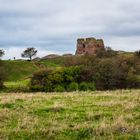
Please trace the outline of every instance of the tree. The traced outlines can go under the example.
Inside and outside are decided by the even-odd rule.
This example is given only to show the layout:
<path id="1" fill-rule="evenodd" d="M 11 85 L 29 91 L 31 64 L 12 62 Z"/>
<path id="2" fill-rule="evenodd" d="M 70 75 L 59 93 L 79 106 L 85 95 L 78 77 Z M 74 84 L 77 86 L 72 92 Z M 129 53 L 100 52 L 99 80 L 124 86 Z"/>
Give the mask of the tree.
<path id="1" fill-rule="evenodd" d="M 140 59 L 140 50 L 139 50 L 135 52 L 135 56 L 139 57 Z"/>
<path id="2" fill-rule="evenodd" d="M 5 53 L 1 48 L 0 51 L 0 57 L 2 57 Z"/>
<path id="3" fill-rule="evenodd" d="M 5 78 L 5 75 L 4 70 L 2 65 L 2 61 L 0 59 L 0 90 L 3 86 L 3 82 Z M 3 50 L 1 48 L 0 51 L 0 58 L 5 54 Z"/>
<path id="4" fill-rule="evenodd" d="M 116 56 L 117 54 L 117 52 L 113 50 L 109 47 L 105 47 L 107 48 L 102 48 L 98 50 L 97 49 L 96 56 L 99 58 L 112 57 Z"/>
<path id="5" fill-rule="evenodd" d="M 32 47 L 33 48 L 28 48 L 20 55 L 25 58 L 29 58 L 31 62 L 33 55 L 34 57 L 37 53 L 37 50 L 36 49 Z"/>

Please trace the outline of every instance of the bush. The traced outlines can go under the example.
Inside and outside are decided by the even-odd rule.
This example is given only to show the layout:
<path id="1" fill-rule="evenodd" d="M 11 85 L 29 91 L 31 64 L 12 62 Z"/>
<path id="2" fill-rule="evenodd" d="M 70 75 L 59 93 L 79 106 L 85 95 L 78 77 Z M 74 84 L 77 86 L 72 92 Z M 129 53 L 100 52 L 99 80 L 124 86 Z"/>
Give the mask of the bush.
<path id="1" fill-rule="evenodd" d="M 81 84 L 80 82 L 79 89 L 81 91 L 85 91 L 89 90 L 94 91 L 95 90 L 95 86 L 94 83 L 90 83 L 82 82 Z"/>
<path id="2" fill-rule="evenodd" d="M 74 82 L 77 82 L 79 78 L 81 72 L 81 68 L 79 67 L 70 67 L 66 68 L 63 68 L 55 70 L 44 70 L 34 74 L 32 78 L 31 79 L 31 84 L 30 89 L 33 90 L 37 90 L 49 92 L 53 92 L 58 89 L 58 85 L 62 86 L 63 84 L 63 88 L 66 89 L 67 87 L 67 85 L 69 85 Z M 60 90 L 60 87 L 59 88 Z"/>
<path id="3" fill-rule="evenodd" d="M 31 86 L 30 86 L 32 90 L 41 91 L 53 92 L 58 88 L 55 88 L 59 85 L 63 87 L 66 91 L 74 91 L 78 89 L 78 84 L 79 86 L 79 90 L 85 91 L 88 90 L 93 90 L 97 89 L 101 90 L 116 89 L 135 88 L 139 88 L 140 86 L 140 63 L 139 58 L 134 56 L 134 55 L 130 56 L 126 55 L 125 56 L 119 55 L 118 56 L 112 57 L 111 58 L 107 57 L 101 58 L 89 56 L 85 56 L 81 57 L 83 61 L 83 66 L 78 66 L 66 67 L 57 69 L 45 70 L 34 74 L 31 80 Z M 108 51 L 110 51 L 109 48 Z M 96 89 L 95 87 L 96 84 Z"/>
<path id="4" fill-rule="evenodd" d="M 56 92 L 65 92 L 65 88 L 63 86 L 59 85 L 57 85 L 54 90 Z"/>
<path id="5" fill-rule="evenodd" d="M 78 89 L 78 83 L 74 82 L 72 82 L 72 83 L 68 85 L 67 90 L 68 91 L 77 91 Z"/>
<path id="6" fill-rule="evenodd" d="M 139 50 L 135 52 L 135 56 L 139 57 L 140 59 L 140 50 Z"/>
<path id="7" fill-rule="evenodd" d="M 117 52 L 113 50 L 109 47 L 104 48 L 106 49 L 100 49 L 96 52 L 96 56 L 99 58 L 109 57 L 113 57 L 117 55 Z"/>
<path id="8" fill-rule="evenodd" d="M 126 78 L 127 88 L 133 88 L 140 87 L 140 80 L 136 74 L 135 76 L 135 70 L 134 69 L 130 69 Z"/>
<path id="9" fill-rule="evenodd" d="M 93 91 L 95 91 L 96 90 L 95 85 L 94 83 L 87 83 L 88 90 Z"/>
<path id="10" fill-rule="evenodd" d="M 6 75 L 5 70 L 4 70 L 2 61 L 0 59 L 0 90 L 4 87 L 3 83 L 6 78 Z"/>

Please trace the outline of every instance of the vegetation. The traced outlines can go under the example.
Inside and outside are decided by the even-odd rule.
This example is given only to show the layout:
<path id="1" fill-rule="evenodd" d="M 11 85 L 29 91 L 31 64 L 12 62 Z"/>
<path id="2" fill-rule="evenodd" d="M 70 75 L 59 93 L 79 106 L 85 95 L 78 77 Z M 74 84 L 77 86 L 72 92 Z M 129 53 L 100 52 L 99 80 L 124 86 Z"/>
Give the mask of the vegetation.
<path id="1" fill-rule="evenodd" d="M 28 48 L 20 55 L 24 58 L 29 58 L 31 62 L 33 55 L 34 57 L 37 53 L 37 50 L 34 48 Z"/>
<path id="2" fill-rule="evenodd" d="M 111 89 L 117 89 L 136 88 L 140 88 L 140 62 L 138 57 L 135 57 L 135 55 L 114 55 L 113 53 L 113 56 L 109 55 L 102 56 L 101 58 L 96 56 L 81 56 L 78 58 L 75 57 L 67 59 L 66 67 L 75 66 L 83 66 L 84 68 L 84 70 L 82 74 L 81 73 L 83 79 L 80 81 L 83 81 L 88 80 L 89 82 L 92 81 L 95 83 L 96 88 L 100 90 Z"/>
<path id="3" fill-rule="evenodd" d="M 116 139 L 125 140 L 139 140 L 140 134 L 140 96 L 140 90 L 118 90 L 114 91 L 79 92 L 69 93 L 45 94 L 41 93 L 33 94 L 17 94 L 13 93 L 9 95 L 10 94 L 0 93 L 0 139 L 19 140 L 17 139 L 42 140 L 50 139 L 53 140 L 94 140 L 92 139 L 101 140 L 112 140 Z"/>
<path id="4" fill-rule="evenodd" d="M 75 67 L 71 67 L 55 69 L 48 69 L 35 73 L 31 79 L 31 90 L 34 91 L 40 91 L 53 92 L 57 89 L 61 90 L 60 89 L 64 91 L 73 91 L 78 90 L 78 85 L 83 82 L 89 80 L 89 79 L 83 81 L 82 77 L 85 77 L 85 79 L 87 75 L 83 75 L 84 73 L 84 68 L 76 66 Z M 89 84 L 88 84 L 84 86 L 86 86 L 87 90 L 89 89 L 90 90 L 94 89 L 95 91 L 95 88 L 89 88 Z"/>
<path id="5" fill-rule="evenodd" d="M 44 140 L 48 139 L 53 140 L 57 139 L 58 140 L 91 140 L 89 139 L 104 140 L 125 139 L 138 140 L 140 136 L 140 114 L 140 89 L 140 68 L 139 53 L 125 54 L 119 54 L 107 47 L 105 50 L 100 50 L 96 56 L 88 55 L 81 56 L 61 57 L 50 59 L 30 62 L 17 60 L 11 61 L 0 61 L 0 135 L 0 139 L 10 139 L 12 140 L 21 139 L 34 140 L 32 139 Z M 49 92 L 47 93 L 29 93 L 33 91 L 36 92 Z M 117 90 L 119 89 L 128 89 L 126 90 Z M 31 61 L 33 57 L 29 57 Z M 22 93 L 24 92 L 28 92 L 28 94 Z M 113 89 L 114 91 L 108 91 Z"/>
<path id="6" fill-rule="evenodd" d="M 0 88 L 1 90 L 4 86 L 3 84 L 5 77 L 5 73 L 3 68 L 3 64 L 1 60 L 1 58 L 0 61 Z M 0 58 L 2 57 L 5 53 L 1 48 L 0 51 Z"/>
<path id="7" fill-rule="evenodd" d="M 135 52 L 135 55 L 140 58 L 140 50 L 139 50 Z"/>
<path id="8" fill-rule="evenodd" d="M 0 88 L 1 90 L 4 86 L 3 83 L 6 77 L 5 71 L 4 70 L 2 66 L 3 64 L 1 60 L 0 61 Z"/>
<path id="9" fill-rule="evenodd" d="M 5 72 L 6 74 L 7 72 L 7 80 L 9 83 L 9 81 L 13 82 L 16 81 L 14 82 L 18 81 L 28 79 L 32 76 L 32 74 L 40 69 L 39 66 L 34 63 L 31 63 L 27 61 L 17 61 L 19 60 L 12 61 L 6 60 L 8 61 L 3 61 L 3 68 Z"/>
<path id="10" fill-rule="evenodd" d="M 110 47 L 106 47 L 105 49 L 100 49 L 96 52 L 96 56 L 100 58 L 105 57 L 112 57 L 117 55 L 117 51 L 112 50 Z"/>
<path id="11" fill-rule="evenodd" d="M 115 89 L 138 88 L 140 88 L 140 64 L 139 57 L 136 56 L 135 53 L 131 54 L 119 54 L 115 55 L 113 54 L 111 58 L 111 53 L 109 52 L 110 55 L 106 55 L 101 57 L 89 55 L 82 56 L 60 57 L 51 59 L 36 61 L 32 61 L 32 62 L 16 60 L 12 61 L 2 61 L 1 69 L 3 69 L 0 73 L 6 73 L 6 80 L 5 87 L 8 88 L 4 90 L 10 92 L 27 92 L 31 89 L 34 91 L 72 91 L 81 90 L 81 85 L 79 85 L 83 82 L 87 82 L 83 85 L 86 85 L 86 89 L 91 90 L 91 87 L 87 89 L 88 85 L 92 85 L 92 90 L 98 89 L 97 90 Z M 51 74 L 53 72 L 55 76 L 51 76 L 51 82 L 52 82 L 50 85 L 52 90 L 48 90 L 48 88 L 46 88 L 42 90 L 42 86 L 32 83 L 33 79 L 37 79 L 35 78 L 36 73 L 42 75 L 41 73 L 46 71 L 50 70 Z M 64 79 L 63 75 L 65 74 L 61 75 L 62 71 L 67 71 L 67 76 L 70 77 L 76 78 L 75 75 L 71 76 L 72 72 L 69 72 L 69 69 L 78 69 L 79 66 L 79 70 L 78 79 L 71 80 L 68 84 Z M 24 81 L 28 81 L 28 84 L 24 84 Z M 42 78 L 40 84 L 45 78 L 46 77 Z M 45 87 L 49 86 L 46 84 L 45 83 Z M 4 74 L 0 74 L 4 76 L 4 80 L 5 78 Z M 32 79 L 31 84 L 30 83 L 30 79 Z M 63 79 L 64 81 L 62 82 L 61 80 Z M 51 85 L 52 83 L 53 85 L 52 87 Z M 55 73 L 60 73 L 58 74 Z M 39 78 L 38 80 L 39 83 Z"/>
<path id="12" fill-rule="evenodd" d="M 2 57 L 5 53 L 1 48 L 0 51 L 0 57 Z"/>

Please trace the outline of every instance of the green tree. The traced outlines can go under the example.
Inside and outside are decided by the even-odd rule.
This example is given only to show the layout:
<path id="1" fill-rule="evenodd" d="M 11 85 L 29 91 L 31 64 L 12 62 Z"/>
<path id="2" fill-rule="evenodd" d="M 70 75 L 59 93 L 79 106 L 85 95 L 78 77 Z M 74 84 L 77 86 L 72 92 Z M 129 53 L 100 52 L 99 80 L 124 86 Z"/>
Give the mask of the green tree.
<path id="1" fill-rule="evenodd" d="M 135 52 L 135 56 L 139 57 L 140 59 L 140 50 L 139 50 Z"/>
<path id="2" fill-rule="evenodd" d="M 0 59 L 5 53 L 1 48 L 0 51 Z"/>
<path id="3" fill-rule="evenodd" d="M 24 58 L 29 58 L 31 62 L 33 55 L 34 57 L 37 53 L 37 50 L 36 49 L 32 47 L 33 48 L 28 48 L 20 55 Z"/>
<path id="4" fill-rule="evenodd" d="M 108 57 L 113 57 L 118 54 L 117 53 L 117 52 L 111 49 L 111 47 L 107 47 L 104 49 L 100 49 L 96 52 L 96 56 L 99 58 Z"/>
<path id="5" fill-rule="evenodd" d="M 3 64 L 1 60 L 0 61 L 0 88 L 1 90 L 3 86 L 3 82 L 5 78 L 5 73 L 3 68 Z M 5 53 L 1 48 L 0 51 L 0 59 Z"/>
<path id="6" fill-rule="evenodd" d="M 2 60 L 0 60 L 0 89 L 4 88 L 3 87 L 3 83 L 6 77 L 6 74 L 4 69 Z"/>

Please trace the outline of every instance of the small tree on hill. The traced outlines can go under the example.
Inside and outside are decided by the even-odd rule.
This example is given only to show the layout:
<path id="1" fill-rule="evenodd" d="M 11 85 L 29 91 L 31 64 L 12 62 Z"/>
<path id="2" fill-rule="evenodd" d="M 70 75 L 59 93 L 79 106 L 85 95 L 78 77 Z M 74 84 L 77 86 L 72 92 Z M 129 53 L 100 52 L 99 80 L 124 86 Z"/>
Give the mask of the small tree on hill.
<path id="1" fill-rule="evenodd" d="M 135 52 L 135 56 L 139 57 L 140 59 L 140 50 L 139 50 Z"/>
<path id="2" fill-rule="evenodd" d="M 0 51 L 0 59 L 5 53 L 1 48 Z"/>
<path id="3" fill-rule="evenodd" d="M 34 57 L 37 53 L 37 50 L 36 49 L 32 47 L 33 48 L 28 48 L 20 55 L 25 58 L 29 58 L 31 62 L 33 55 Z"/>
<path id="4" fill-rule="evenodd" d="M 4 74 L 3 64 L 1 60 L 0 61 L 0 91 L 3 87 L 3 82 L 5 78 L 5 72 Z M 0 58 L 5 54 L 3 50 L 1 48 L 0 51 Z"/>

